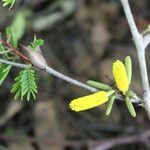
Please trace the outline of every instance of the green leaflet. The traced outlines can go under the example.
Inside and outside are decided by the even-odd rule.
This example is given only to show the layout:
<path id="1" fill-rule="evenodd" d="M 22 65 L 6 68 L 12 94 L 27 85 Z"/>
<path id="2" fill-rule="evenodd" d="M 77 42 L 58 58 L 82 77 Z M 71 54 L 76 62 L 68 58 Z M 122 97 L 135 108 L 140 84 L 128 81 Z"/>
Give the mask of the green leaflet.
<path id="1" fill-rule="evenodd" d="M 3 44 L 1 42 L 0 44 L 0 52 L 5 51 L 6 50 Z M 1 35 L 0 37 L 1 39 Z"/>
<path id="2" fill-rule="evenodd" d="M 134 117 L 136 117 L 136 113 L 134 108 L 132 102 L 131 102 L 129 97 L 126 97 L 125 100 L 125 102 L 130 114 Z"/>
<path id="3" fill-rule="evenodd" d="M 129 90 L 127 93 L 127 95 L 131 98 L 139 99 L 139 97 L 135 94 L 137 93 L 132 92 L 134 91 Z"/>
<path id="4" fill-rule="evenodd" d="M 130 56 L 127 56 L 125 59 L 125 66 L 128 78 L 129 84 L 131 83 L 132 73 L 132 61 Z"/>
<path id="5" fill-rule="evenodd" d="M 11 91 L 13 93 L 15 93 L 15 100 L 19 98 L 21 98 L 21 100 L 23 100 L 25 96 L 28 102 L 31 98 L 32 96 L 34 100 L 35 98 L 36 100 L 37 86 L 35 80 L 35 71 L 33 69 L 27 68 L 23 70 L 19 73 L 19 76 L 15 78 L 15 83 L 12 88 Z"/>
<path id="6" fill-rule="evenodd" d="M 12 27 L 7 27 L 6 30 L 7 37 L 7 41 L 11 43 L 15 48 L 18 46 L 18 42 Z"/>
<path id="7" fill-rule="evenodd" d="M 26 16 L 25 11 L 19 11 L 16 15 L 14 20 L 13 21 L 11 26 L 14 33 L 15 33 L 15 38 L 16 36 L 17 41 L 21 39 L 24 34 L 26 25 Z"/>
<path id="8" fill-rule="evenodd" d="M 115 93 L 115 90 L 111 90 L 107 91 L 107 93 L 108 97 Z"/>
<path id="9" fill-rule="evenodd" d="M 111 95 L 107 105 L 106 113 L 104 113 L 108 116 L 109 115 L 111 111 L 115 100 L 116 94 L 113 94 L 112 97 Z"/>
<path id="10" fill-rule="evenodd" d="M 97 88 L 101 90 L 106 90 L 104 91 L 113 90 L 111 89 L 113 88 L 108 85 L 94 81 L 90 80 L 89 81 L 88 79 L 87 84 L 93 87 Z"/>
<path id="11" fill-rule="evenodd" d="M 11 9 L 13 6 L 16 0 L 2 0 L 3 2 L 3 7 L 5 7 L 9 5 L 10 5 L 9 9 Z"/>
<path id="12" fill-rule="evenodd" d="M 0 84 L 1 86 L 7 76 L 11 68 L 11 66 L 6 64 L 0 64 Z"/>

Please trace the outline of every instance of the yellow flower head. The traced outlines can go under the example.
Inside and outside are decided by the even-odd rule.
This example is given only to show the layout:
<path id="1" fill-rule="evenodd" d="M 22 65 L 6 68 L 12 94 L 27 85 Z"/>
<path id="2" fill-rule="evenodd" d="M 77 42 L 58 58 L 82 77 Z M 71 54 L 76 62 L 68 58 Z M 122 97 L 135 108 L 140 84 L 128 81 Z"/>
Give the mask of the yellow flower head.
<path id="1" fill-rule="evenodd" d="M 81 111 L 89 109 L 100 105 L 106 102 L 107 100 L 108 102 L 108 96 L 107 92 L 103 91 L 102 91 L 86 96 L 72 100 L 70 104 L 69 105 L 72 110 L 77 111 Z"/>
<path id="2" fill-rule="evenodd" d="M 117 86 L 120 91 L 123 92 L 124 95 L 128 90 L 129 88 L 129 83 L 127 74 L 125 66 L 121 61 L 118 60 L 114 62 L 113 65 L 113 75 Z"/>

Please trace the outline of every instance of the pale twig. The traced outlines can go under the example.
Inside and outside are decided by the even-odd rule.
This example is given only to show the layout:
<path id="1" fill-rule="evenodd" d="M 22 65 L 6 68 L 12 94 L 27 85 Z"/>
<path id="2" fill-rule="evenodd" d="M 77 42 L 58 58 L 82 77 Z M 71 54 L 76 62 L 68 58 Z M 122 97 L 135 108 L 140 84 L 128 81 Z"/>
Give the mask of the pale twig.
<path id="1" fill-rule="evenodd" d="M 59 72 L 48 66 L 46 66 L 45 69 L 48 74 L 49 72 L 49 74 L 59 78 L 66 81 L 67 82 L 68 82 L 79 87 L 86 89 L 91 92 L 98 92 L 99 90 L 90 86 L 87 85 L 79 81 L 69 77 Z M 0 58 L 0 63 L 2 63 L 10 65 L 21 68 L 25 68 L 30 67 L 32 66 L 20 63 L 9 61 L 5 60 Z M 132 99 L 130 100 L 134 103 L 141 103 L 142 100 L 139 98 L 137 99 Z M 116 97 L 116 99 L 120 100 L 124 100 L 123 99 L 121 96 L 121 95 L 118 94 Z M 38 67 L 37 69 L 39 69 Z"/>
<path id="2" fill-rule="evenodd" d="M 150 119 L 150 96 L 149 83 L 147 69 L 145 55 L 145 49 L 148 44 L 148 42 L 144 42 L 144 40 L 143 35 L 139 33 L 137 27 L 133 18 L 133 16 L 129 5 L 128 0 L 121 0 L 122 5 L 128 22 L 133 38 L 136 48 L 137 51 L 139 64 L 140 68 L 140 72 L 142 81 L 142 85 L 144 94 L 143 95 L 143 99 L 145 106 L 145 108 Z"/>
<path id="3" fill-rule="evenodd" d="M 55 70 L 48 66 L 45 67 L 47 73 L 48 71 L 48 73 L 57 77 L 70 83 L 75 85 L 86 89 L 90 91 L 91 92 L 95 92 L 99 91 L 97 89 L 87 85 L 81 82 L 71 78 Z M 21 68 L 25 68 L 29 67 L 29 65 L 18 63 L 10 61 L 5 60 L 0 58 L 0 63 L 2 63 L 10 65 Z"/>
<path id="4" fill-rule="evenodd" d="M 81 81 L 78 81 L 63 74 L 55 70 L 48 66 L 47 65 L 45 69 L 47 70 L 45 71 L 57 77 L 70 83 L 79 87 L 81 87 L 90 91 L 91 92 L 97 92 L 98 90 L 97 89 L 92 87 L 80 82 Z"/>
<path id="5" fill-rule="evenodd" d="M 2 63 L 10 65 L 21 68 L 25 68 L 30 66 L 28 65 L 23 64 L 10 61 L 5 60 L 0 58 L 0 63 Z"/>
<path id="6" fill-rule="evenodd" d="M 150 33 L 143 36 L 143 38 L 144 42 L 143 40 L 145 46 L 145 50 L 146 48 L 150 43 Z"/>

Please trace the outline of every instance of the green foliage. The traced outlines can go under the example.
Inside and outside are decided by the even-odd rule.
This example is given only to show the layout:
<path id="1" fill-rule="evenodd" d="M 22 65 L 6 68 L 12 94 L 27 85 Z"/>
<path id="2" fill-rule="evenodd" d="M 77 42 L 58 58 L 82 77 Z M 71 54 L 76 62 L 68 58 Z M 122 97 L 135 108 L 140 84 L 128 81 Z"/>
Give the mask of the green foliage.
<path id="1" fill-rule="evenodd" d="M 1 36 L 1 35 L 0 33 L 0 38 L 2 42 L 0 42 L 0 52 L 1 58 L 5 59 L 6 60 L 10 60 L 14 61 L 19 58 L 17 54 L 12 51 L 12 47 L 17 48 L 18 46 L 18 40 L 17 40 L 12 28 L 13 27 L 8 27 L 5 29 L 6 35 L 6 41 L 3 40 Z"/>
<path id="2" fill-rule="evenodd" d="M 19 11 L 16 15 L 14 21 L 13 21 L 11 26 L 12 26 L 13 31 L 15 34 L 15 38 L 18 40 L 20 40 L 24 34 L 26 25 L 26 15 L 25 11 Z"/>
<path id="3" fill-rule="evenodd" d="M 34 50 L 35 49 L 38 47 L 42 46 L 44 44 L 44 40 L 40 39 L 36 39 L 36 35 L 34 38 L 34 40 L 35 41 L 31 42 L 31 46 Z"/>
<path id="4" fill-rule="evenodd" d="M 128 78 L 129 85 L 131 83 L 132 73 L 132 61 L 130 56 L 127 56 L 125 59 L 125 65 Z"/>
<path id="5" fill-rule="evenodd" d="M 7 41 L 12 44 L 15 48 L 18 46 L 18 42 L 15 34 L 14 33 L 13 29 L 11 28 L 13 27 L 7 27 L 6 29 Z"/>
<path id="6" fill-rule="evenodd" d="M 22 101 L 25 95 L 27 97 L 25 98 L 29 101 L 31 99 L 31 95 L 34 99 L 36 99 L 36 95 L 35 95 L 37 92 L 37 86 L 35 80 L 35 71 L 33 69 L 27 68 L 23 70 L 18 74 L 20 75 L 15 78 L 15 83 L 12 88 L 11 91 L 13 93 L 15 93 L 15 100 L 19 98 L 20 97 Z"/>
<path id="7" fill-rule="evenodd" d="M 109 115 L 111 111 L 115 100 L 116 94 L 113 94 L 112 97 L 111 95 L 107 105 L 106 113 L 107 117 Z"/>
<path id="8" fill-rule="evenodd" d="M 5 7 L 9 5 L 10 5 L 9 9 L 11 9 L 13 6 L 16 0 L 2 0 L 4 8 Z"/>
<path id="9" fill-rule="evenodd" d="M 6 64 L 0 64 L 0 84 L 1 86 L 7 76 L 11 68 L 11 66 Z"/>
<path id="10" fill-rule="evenodd" d="M 6 50 L 4 45 L 0 42 L 0 52 L 4 52 Z M 0 36 L 0 38 L 1 38 L 1 37 Z"/>
<path id="11" fill-rule="evenodd" d="M 6 43 L 1 37 L 1 33 L 0 36 L 1 40 L 0 45 L 0 54 L 2 59 L 6 60 L 10 60 L 14 62 L 19 58 L 18 55 L 13 52 L 18 50 L 13 50 L 18 47 L 18 40 L 23 36 L 24 32 L 25 28 L 24 24 L 25 20 L 25 16 L 22 15 L 24 14 L 18 14 L 13 22 L 11 27 L 7 27 L 5 31 L 6 31 Z M 15 94 L 15 99 L 21 98 L 19 99 L 23 100 L 25 98 L 29 101 L 31 98 L 36 99 L 37 87 L 35 80 L 35 71 L 32 69 L 28 67 L 20 72 L 18 76 L 15 78 L 15 82 L 13 86 L 12 87 L 11 92 Z M 0 85 L 1 85 L 7 76 L 11 68 L 11 65 L 4 64 L 0 64 Z M 33 45 L 34 47 L 39 46 L 44 43 L 42 40 L 34 40 Z"/>
<path id="12" fill-rule="evenodd" d="M 92 86 L 101 90 L 107 90 L 105 91 L 112 90 L 112 86 L 111 88 L 110 86 L 103 83 L 98 82 L 96 81 L 88 80 L 87 83 L 88 85 Z"/>
<path id="13" fill-rule="evenodd" d="M 136 94 L 135 92 L 134 94 L 134 92 L 130 90 L 127 92 L 127 96 L 134 99 L 139 99 L 139 98 Z"/>
<path id="14" fill-rule="evenodd" d="M 133 105 L 129 97 L 127 96 L 125 99 L 126 107 L 127 105 L 128 110 L 132 117 L 136 117 L 136 113 Z"/>
<path id="15" fill-rule="evenodd" d="M 1 41 L 0 44 L 0 53 L 5 51 L 5 47 L 4 46 Z M 0 39 L 2 39 L 1 36 L 1 32 L 0 35 Z"/>

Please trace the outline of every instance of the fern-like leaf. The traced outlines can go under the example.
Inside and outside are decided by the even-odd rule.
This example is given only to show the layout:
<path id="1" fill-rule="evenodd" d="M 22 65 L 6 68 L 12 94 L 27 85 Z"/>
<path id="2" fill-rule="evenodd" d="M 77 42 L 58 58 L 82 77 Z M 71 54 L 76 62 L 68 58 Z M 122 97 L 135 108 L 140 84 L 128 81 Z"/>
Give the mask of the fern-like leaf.
<path id="1" fill-rule="evenodd" d="M 1 86 L 7 76 L 11 68 L 11 66 L 6 64 L 0 64 L 0 84 Z"/>
<path id="2" fill-rule="evenodd" d="M 22 101 L 26 95 L 26 99 L 29 101 L 31 97 L 31 96 L 35 99 L 36 99 L 37 87 L 35 80 L 35 71 L 33 69 L 27 68 L 23 70 L 18 74 L 20 75 L 15 78 L 15 83 L 12 88 L 11 91 L 13 93 L 15 93 L 15 100 L 20 97 L 21 99 Z"/>

